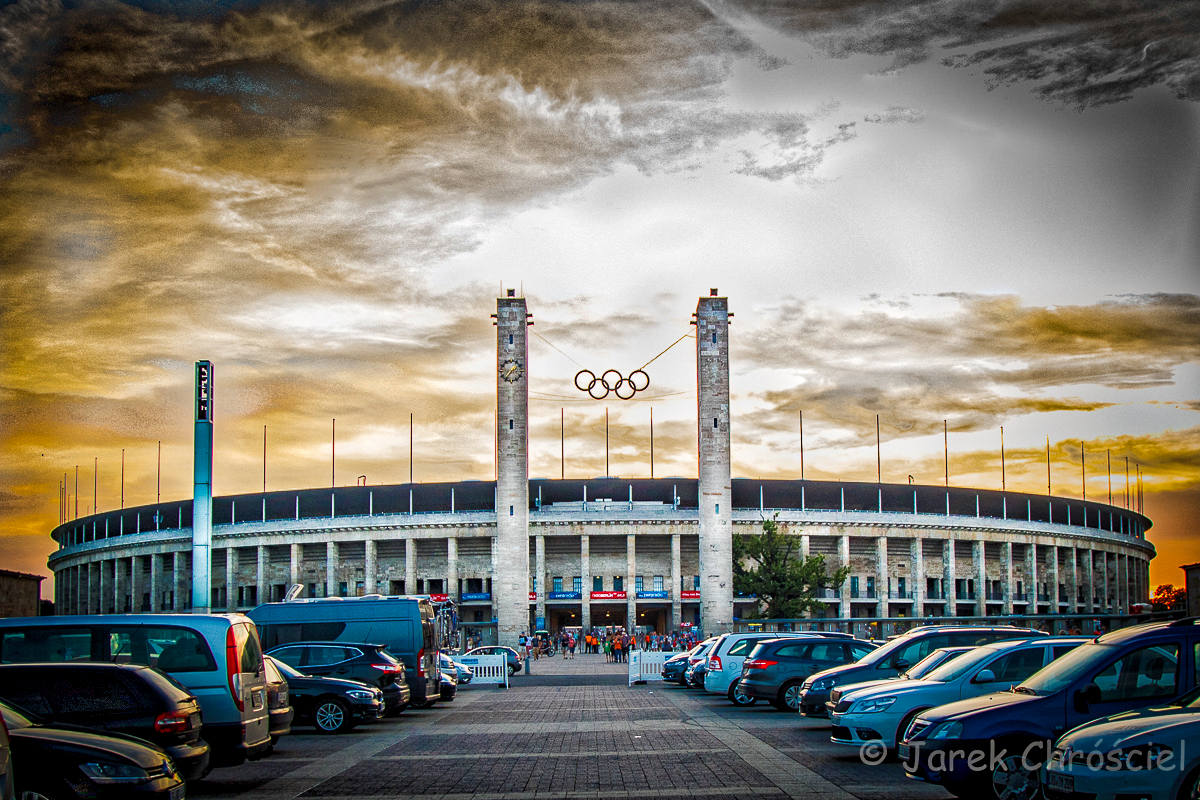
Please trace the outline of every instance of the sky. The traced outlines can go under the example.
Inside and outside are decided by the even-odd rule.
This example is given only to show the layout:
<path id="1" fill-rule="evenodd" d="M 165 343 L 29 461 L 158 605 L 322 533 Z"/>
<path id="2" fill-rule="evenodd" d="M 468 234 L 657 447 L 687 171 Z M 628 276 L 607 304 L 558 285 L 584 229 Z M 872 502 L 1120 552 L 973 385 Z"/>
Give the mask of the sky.
<path id="1" fill-rule="evenodd" d="M 883 481 L 940 484 L 948 459 L 951 485 L 1045 492 L 1047 447 L 1054 494 L 1107 499 L 1111 458 L 1113 503 L 1125 505 L 1125 459 L 1142 475 L 1153 544 L 1152 583 L 1183 583 L 1178 565 L 1200 561 L 1200 2 L 1180 0 L 864 0 L 696 2 L 326 2 L 19 0 L 0 5 L 0 565 L 46 576 L 62 481 L 80 514 L 191 496 L 193 362 L 215 362 L 216 493 L 256 492 L 267 489 L 406 482 L 410 467 L 418 482 L 494 477 L 495 298 L 511 288 L 526 298 L 535 323 L 530 345 L 531 477 L 605 475 L 605 415 L 609 416 L 609 475 L 649 476 L 652 413 L 655 476 L 696 475 L 695 349 L 688 324 L 698 298 L 717 288 L 735 314 L 731 336 L 733 475 L 799 478 L 802 424 L 805 478 L 876 480 L 876 415 Z M 572 386 L 578 369 L 631 371 L 644 365 L 651 384 L 633 400 L 590 400 Z"/>

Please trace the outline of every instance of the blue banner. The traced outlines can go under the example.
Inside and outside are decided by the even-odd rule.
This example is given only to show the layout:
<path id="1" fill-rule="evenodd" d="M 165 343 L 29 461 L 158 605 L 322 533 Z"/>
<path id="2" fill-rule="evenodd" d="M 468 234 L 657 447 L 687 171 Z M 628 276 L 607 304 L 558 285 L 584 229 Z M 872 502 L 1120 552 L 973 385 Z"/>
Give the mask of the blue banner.
<path id="1" fill-rule="evenodd" d="M 668 599 L 668 591 L 640 591 L 636 593 L 638 599 Z"/>
<path id="2" fill-rule="evenodd" d="M 560 592 L 552 592 L 548 593 L 548 599 L 553 600 L 577 600 L 581 599 L 581 592 L 569 591 L 562 591 Z"/>
<path id="3" fill-rule="evenodd" d="M 462 601 L 490 601 L 491 598 L 490 593 L 464 593 L 460 596 Z"/>

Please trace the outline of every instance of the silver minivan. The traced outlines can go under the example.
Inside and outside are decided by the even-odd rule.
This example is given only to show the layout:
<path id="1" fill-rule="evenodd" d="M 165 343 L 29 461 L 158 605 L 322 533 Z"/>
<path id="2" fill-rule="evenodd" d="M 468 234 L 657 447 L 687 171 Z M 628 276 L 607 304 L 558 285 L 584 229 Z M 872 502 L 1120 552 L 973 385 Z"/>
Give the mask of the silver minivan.
<path id="1" fill-rule="evenodd" d="M 242 614 L 123 614 L 0 619 L 0 663 L 91 661 L 144 664 L 161 670 L 189 690 L 200 702 L 202 718 L 201 734 L 211 747 L 213 767 L 233 766 L 270 753 L 271 742 L 262 651 L 255 624 Z"/>

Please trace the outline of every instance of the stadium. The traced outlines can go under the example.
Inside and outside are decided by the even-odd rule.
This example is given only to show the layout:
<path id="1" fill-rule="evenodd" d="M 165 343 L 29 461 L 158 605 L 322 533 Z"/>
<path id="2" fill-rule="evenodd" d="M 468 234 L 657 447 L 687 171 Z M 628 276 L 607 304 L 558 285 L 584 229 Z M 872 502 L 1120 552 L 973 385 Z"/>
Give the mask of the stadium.
<path id="1" fill-rule="evenodd" d="M 58 612 L 96 614 L 193 609 L 242 610 L 282 597 L 293 583 L 311 597 L 419 594 L 454 603 L 462 630 L 486 642 L 513 643 L 522 630 L 632 626 L 664 632 L 685 627 L 712 633 L 730 629 L 750 614 L 758 602 L 733 593 L 732 536 L 760 532 L 763 519 L 776 517 L 782 531 L 798 538 L 800 553 L 823 556 L 830 571 L 849 566 L 849 578 L 837 589 L 823 590 L 824 619 L 839 625 L 930 617 L 996 617 L 1012 615 L 1125 615 L 1149 597 L 1149 563 L 1156 551 L 1145 535 L 1152 521 L 1132 509 L 1075 498 L 941 486 L 834 481 L 734 479 L 730 477 L 728 303 L 713 290 L 696 308 L 698 473 L 696 478 L 549 480 L 528 478 L 528 404 L 526 331 L 532 316 L 514 292 L 497 300 L 497 480 L 323 488 L 177 500 L 70 519 L 51 532 L 58 549 L 49 557 Z M 208 566 L 194 560 L 201 525 L 211 537 Z M 196 585 L 195 575 L 210 575 L 210 586 Z"/>

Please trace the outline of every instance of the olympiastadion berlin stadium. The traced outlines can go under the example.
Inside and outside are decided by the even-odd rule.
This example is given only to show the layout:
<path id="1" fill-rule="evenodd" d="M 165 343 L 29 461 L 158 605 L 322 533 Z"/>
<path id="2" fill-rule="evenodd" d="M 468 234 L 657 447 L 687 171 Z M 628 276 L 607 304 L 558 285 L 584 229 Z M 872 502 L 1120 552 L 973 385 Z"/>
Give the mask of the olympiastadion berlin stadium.
<path id="1" fill-rule="evenodd" d="M 1128 508 L 1065 497 L 927 485 L 730 478 L 729 303 L 714 290 L 696 307 L 698 474 L 697 478 L 550 480 L 528 479 L 528 327 L 533 322 L 524 299 L 511 291 L 496 301 L 496 480 L 309 489 L 211 497 L 212 366 L 198 363 L 195 497 L 75 518 L 52 530 L 58 548 L 49 559 L 59 613 L 103 614 L 136 611 L 241 610 L 284 598 L 290 585 L 301 584 L 307 597 L 419 594 L 454 603 L 460 628 L 486 643 L 514 644 L 524 630 L 608 626 L 667 631 L 690 628 L 709 634 L 733 629 L 753 615 L 756 599 L 734 596 L 732 536 L 759 533 L 762 520 L 776 514 L 782 531 L 799 538 L 802 554 L 823 554 L 830 571 L 848 565 L 850 577 L 837 589 L 820 590 L 825 612 L 812 614 L 815 625 L 856 629 L 872 620 L 892 630 L 918 618 L 1125 614 L 1148 597 L 1148 566 L 1156 551 L 1145 535 L 1152 521 Z"/>

